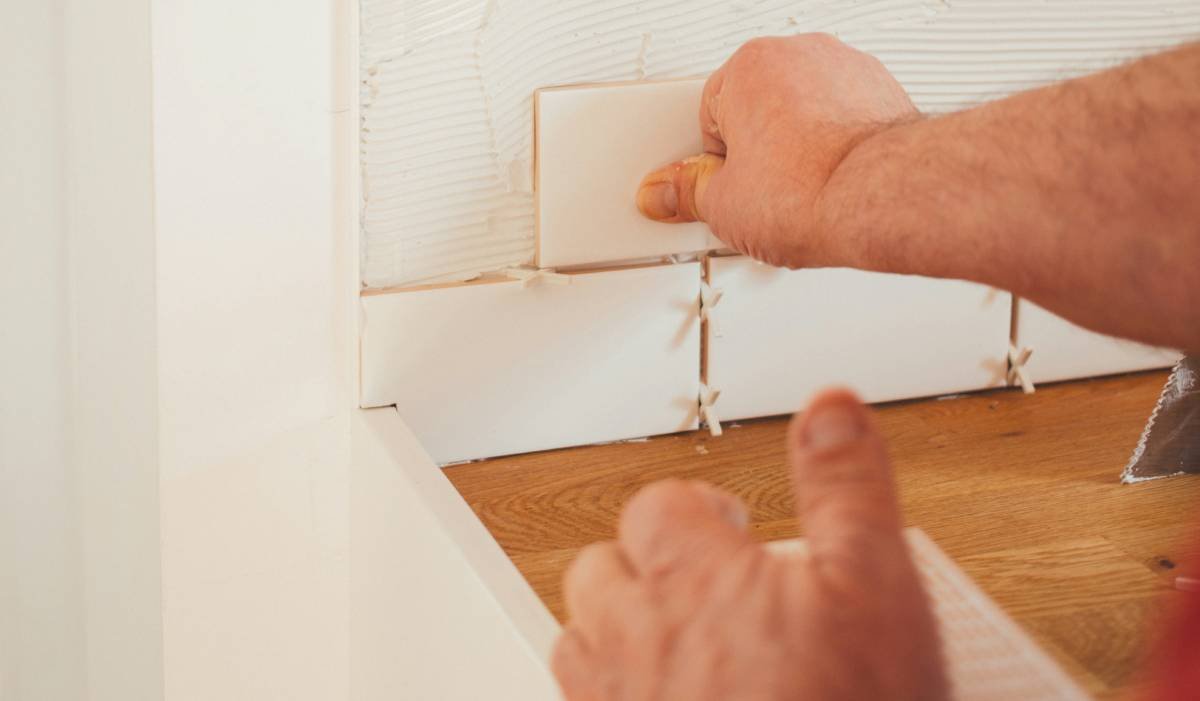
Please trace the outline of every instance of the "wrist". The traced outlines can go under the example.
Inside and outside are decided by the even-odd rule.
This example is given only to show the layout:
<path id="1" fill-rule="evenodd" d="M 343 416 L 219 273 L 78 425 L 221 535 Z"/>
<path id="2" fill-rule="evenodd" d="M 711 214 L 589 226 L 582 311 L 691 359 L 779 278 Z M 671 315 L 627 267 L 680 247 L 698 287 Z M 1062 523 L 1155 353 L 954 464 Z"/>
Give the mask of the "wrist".
<path id="1" fill-rule="evenodd" d="M 813 234 L 822 253 L 819 265 L 830 267 L 850 267 L 868 270 L 902 272 L 898 245 L 904 238 L 898 234 L 898 208 L 900 204 L 904 173 L 914 166 L 908 145 L 913 128 L 925 119 L 920 114 L 860 133 L 852 142 L 829 176 L 814 202 Z"/>

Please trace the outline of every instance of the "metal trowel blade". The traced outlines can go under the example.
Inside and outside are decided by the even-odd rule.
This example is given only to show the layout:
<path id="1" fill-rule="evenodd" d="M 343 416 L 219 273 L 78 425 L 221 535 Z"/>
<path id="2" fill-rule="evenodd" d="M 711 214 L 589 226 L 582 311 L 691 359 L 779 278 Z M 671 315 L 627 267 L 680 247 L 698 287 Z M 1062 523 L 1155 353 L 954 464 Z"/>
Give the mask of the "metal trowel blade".
<path id="1" fill-rule="evenodd" d="M 1133 483 L 1187 473 L 1200 473 L 1200 359 L 1186 354 L 1174 368 L 1122 476 L 1122 483 Z"/>

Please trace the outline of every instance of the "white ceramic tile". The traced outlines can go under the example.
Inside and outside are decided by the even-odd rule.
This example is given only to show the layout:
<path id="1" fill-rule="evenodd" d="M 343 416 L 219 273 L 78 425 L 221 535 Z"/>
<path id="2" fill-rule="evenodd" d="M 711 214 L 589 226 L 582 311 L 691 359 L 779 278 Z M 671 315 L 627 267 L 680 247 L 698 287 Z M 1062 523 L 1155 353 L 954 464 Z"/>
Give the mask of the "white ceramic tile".
<path id="1" fill-rule="evenodd" d="M 700 355 L 698 310 L 699 264 L 691 263 L 571 275 L 571 284 L 497 282 L 368 296 L 363 299 L 362 406 L 397 405 L 398 411 L 436 461 L 443 463 L 695 429 Z"/>
<path id="2" fill-rule="evenodd" d="M 636 208 L 636 192 L 643 177 L 659 166 L 703 152 L 699 123 L 699 106 L 704 80 L 688 80 L 546 89 L 537 92 L 537 133 L 536 137 L 538 224 L 538 264 L 543 267 L 573 266 L 690 252 L 721 246 L 702 223 L 669 225 L 646 220 Z"/>
<path id="3" fill-rule="evenodd" d="M 710 260 L 710 281 L 723 295 L 711 312 L 708 337 L 708 385 L 722 392 L 715 409 L 722 420 L 789 413 L 801 409 L 818 389 L 833 385 L 849 386 L 870 403 L 975 390 L 1003 384 L 1011 314 L 1011 295 L 971 283 L 837 269 L 787 271 L 764 266 L 743 257 L 723 257 Z"/>
<path id="4" fill-rule="evenodd" d="M 1078 326 L 1026 300 L 1018 300 L 1016 339 L 1017 345 L 1034 349 L 1026 368 L 1033 383 L 1050 382 L 1166 367 L 1175 363 L 1180 356 L 1179 352 L 1149 346 L 1096 333 Z"/>

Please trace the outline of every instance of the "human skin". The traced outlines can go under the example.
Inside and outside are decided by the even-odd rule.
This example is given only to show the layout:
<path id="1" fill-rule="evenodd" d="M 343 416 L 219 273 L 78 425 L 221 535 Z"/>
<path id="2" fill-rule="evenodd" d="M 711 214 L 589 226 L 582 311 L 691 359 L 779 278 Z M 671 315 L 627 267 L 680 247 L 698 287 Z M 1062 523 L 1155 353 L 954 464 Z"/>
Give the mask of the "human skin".
<path id="1" fill-rule="evenodd" d="M 553 668 L 567 699 L 574 701 L 628 700 L 759 701 L 798 699 L 858 701 L 862 699 L 935 700 L 946 696 L 934 623 L 901 536 L 901 523 L 887 453 L 870 412 L 849 392 L 837 390 L 824 393 L 789 427 L 789 459 L 799 515 L 807 530 L 808 555 L 789 558 L 769 553 L 746 531 L 747 513 L 734 497 L 702 483 L 661 482 L 635 495 L 620 518 L 618 541 L 587 546 L 566 573 L 565 592 L 569 622 L 555 649 Z"/>
<path id="2" fill-rule="evenodd" d="M 1197 43 L 1106 71 L 943 116 L 920 116 L 899 84 L 876 59 L 823 34 L 752 40 L 707 81 L 699 118 L 707 153 L 649 174 L 638 196 L 644 214 L 665 221 L 705 220 L 726 245 L 769 263 L 789 267 L 845 267 L 971 280 L 1007 289 L 1088 328 L 1167 347 L 1200 350 L 1200 52 Z"/>
<path id="3" fill-rule="evenodd" d="M 640 209 L 651 218 L 670 222 L 705 221 L 724 244 L 769 263 L 792 268 L 834 266 L 967 279 L 1011 290 L 1089 328 L 1160 345 L 1200 350 L 1200 73 L 1200 45 L 1188 46 L 1112 70 L 949 115 L 923 117 L 882 64 L 826 35 L 754 40 L 743 47 L 707 82 L 699 114 L 706 153 L 649 173 L 637 195 Z M 569 620 L 555 651 L 553 669 L 570 701 L 612 699 L 940 699 L 946 691 L 935 629 L 902 540 L 887 454 L 868 411 L 850 393 L 824 392 L 793 420 L 788 439 L 797 505 L 811 550 L 806 559 L 779 560 L 746 534 L 744 512 L 733 497 L 698 483 L 653 485 L 635 496 L 622 515 L 617 542 L 591 546 L 570 566 L 564 584 Z"/>

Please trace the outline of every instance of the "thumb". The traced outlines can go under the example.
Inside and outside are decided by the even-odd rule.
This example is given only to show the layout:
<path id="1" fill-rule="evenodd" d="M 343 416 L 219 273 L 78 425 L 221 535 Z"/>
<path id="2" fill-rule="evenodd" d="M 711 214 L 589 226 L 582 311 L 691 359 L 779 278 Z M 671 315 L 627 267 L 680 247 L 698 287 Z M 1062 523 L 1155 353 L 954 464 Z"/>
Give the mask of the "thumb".
<path id="1" fill-rule="evenodd" d="M 643 179 L 637 194 L 638 209 L 647 217 L 660 222 L 675 223 L 705 221 L 705 199 L 709 194 L 713 179 L 724 165 L 724 157 L 707 153 L 664 166 L 652 172 Z"/>
<path id="2" fill-rule="evenodd" d="M 869 412 L 852 392 L 845 390 L 830 390 L 818 394 L 804 414 L 798 414 L 789 427 L 788 446 L 798 513 L 803 522 L 810 555 L 815 565 L 843 581 L 887 581 L 898 553 L 906 553 L 900 536 L 901 520 L 894 487 L 891 467 L 884 443 Z"/>
<path id="3" fill-rule="evenodd" d="M 650 485 L 633 497 L 621 515 L 618 526 L 618 544 L 634 572 L 641 576 L 657 576 L 689 568 L 700 562 L 719 560 L 740 549 L 752 541 L 746 530 L 748 519 L 744 506 L 735 497 L 703 483 L 667 480 Z"/>

